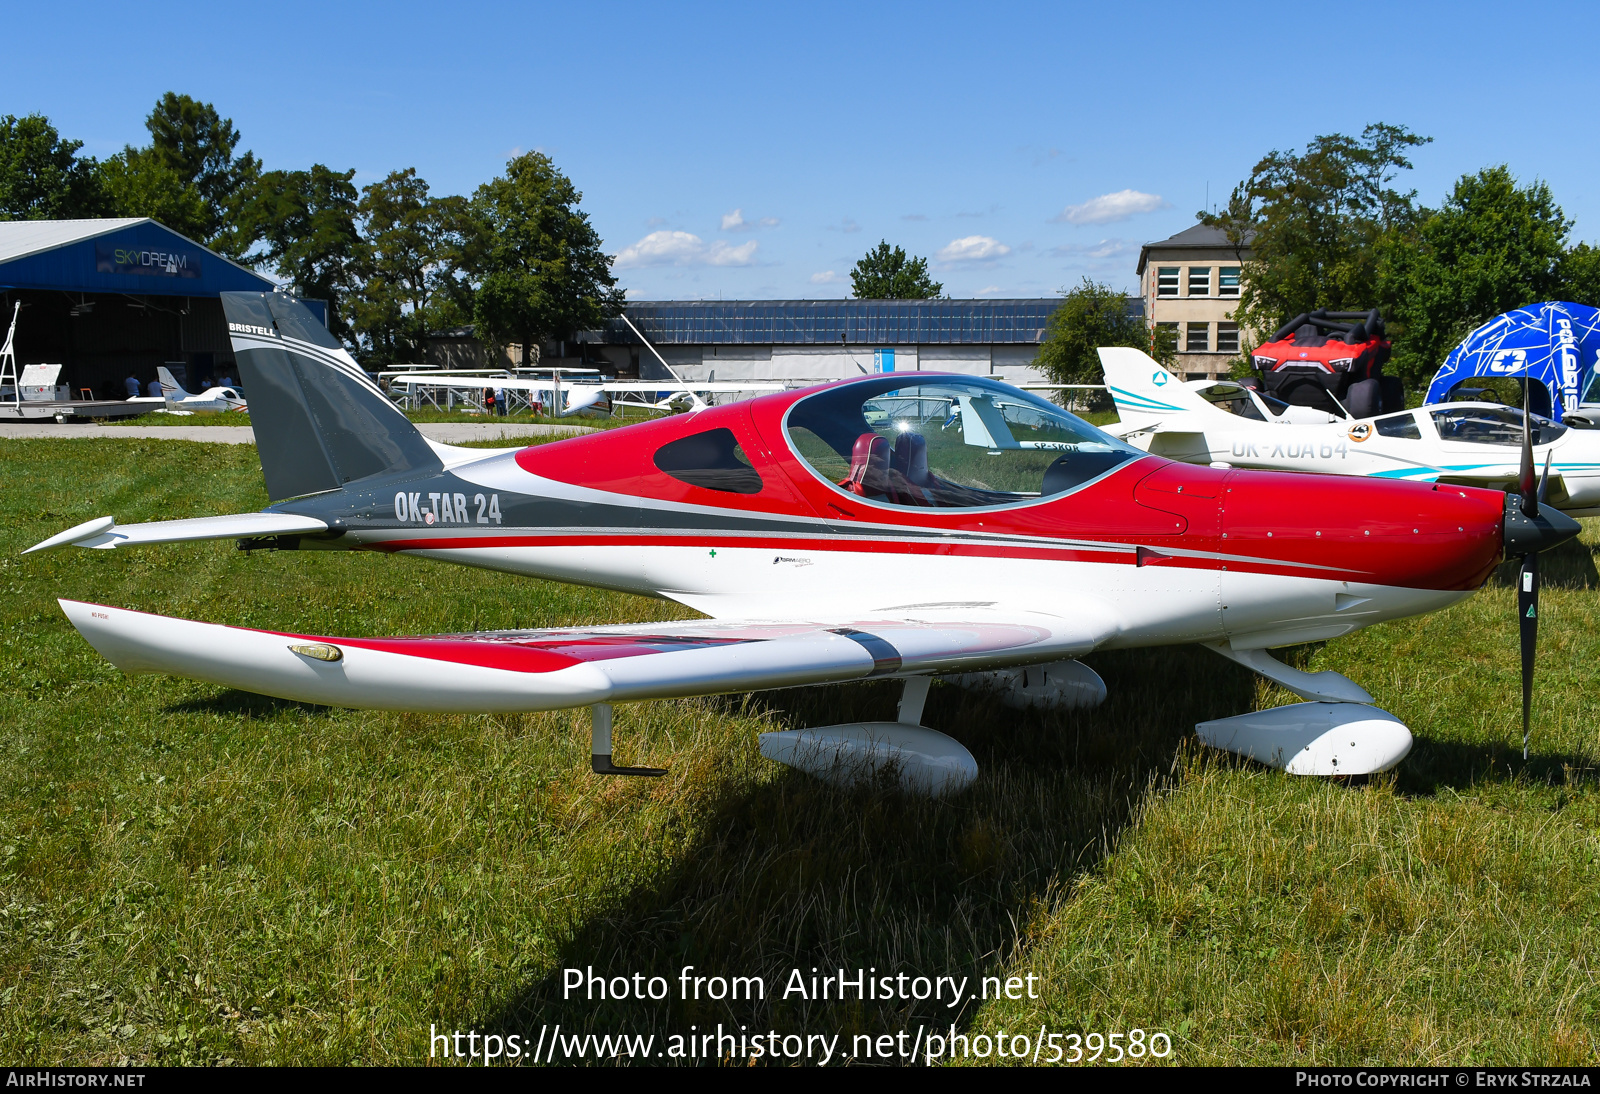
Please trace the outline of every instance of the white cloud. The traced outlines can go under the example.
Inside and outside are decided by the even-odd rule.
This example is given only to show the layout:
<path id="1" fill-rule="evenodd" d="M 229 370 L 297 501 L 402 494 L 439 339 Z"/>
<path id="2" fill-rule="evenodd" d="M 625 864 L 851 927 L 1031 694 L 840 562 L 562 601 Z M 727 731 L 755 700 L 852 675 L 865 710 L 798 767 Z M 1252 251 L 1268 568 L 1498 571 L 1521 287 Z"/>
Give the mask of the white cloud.
<path id="1" fill-rule="evenodd" d="M 1070 244 L 1058 246 L 1051 249 L 1050 253 L 1059 256 L 1084 256 L 1097 259 L 1103 259 L 1132 252 L 1140 246 L 1134 241 L 1118 238 L 1101 239 L 1093 244 Z"/>
<path id="2" fill-rule="evenodd" d="M 619 269 L 665 265 L 688 265 L 697 256 L 703 253 L 705 246 L 700 237 L 681 231 L 654 231 L 619 253 L 614 264 Z"/>
<path id="3" fill-rule="evenodd" d="M 976 291 L 974 295 L 978 297 L 988 296 L 1000 293 L 1003 290 L 998 286 L 990 285 Z"/>
<path id="4" fill-rule="evenodd" d="M 694 265 L 735 266 L 752 265 L 758 242 L 753 240 L 735 247 L 720 239 L 708 246 L 700 237 L 684 231 L 655 231 L 621 251 L 613 264 L 616 268 L 623 269 L 658 266 L 690 266 Z"/>
<path id="5" fill-rule="evenodd" d="M 1130 189 L 1120 191 L 1099 196 L 1081 204 L 1068 206 L 1052 220 L 1079 225 L 1101 224 L 1121 221 L 1134 216 L 1170 207 L 1170 203 L 1158 195 L 1145 193 Z"/>
<path id="6" fill-rule="evenodd" d="M 721 216 L 720 231 L 744 231 L 753 230 L 758 227 L 767 228 L 776 227 L 780 222 L 779 218 L 770 216 L 761 218 L 757 221 L 748 221 L 743 217 L 741 208 Z"/>
<path id="7" fill-rule="evenodd" d="M 838 225 L 830 225 L 826 226 L 828 230 L 834 230 L 846 233 L 853 233 L 861 231 L 860 225 L 851 218 L 847 217 Z"/>
<path id="8" fill-rule="evenodd" d="M 705 264 L 716 266 L 745 266 L 753 264 L 754 255 L 759 245 L 757 241 L 751 240 L 737 246 L 730 245 L 724 241 L 714 241 L 704 257 Z"/>
<path id="9" fill-rule="evenodd" d="M 815 273 L 810 276 L 811 283 L 816 284 L 828 284 L 835 283 L 845 280 L 833 270 L 828 270 Z"/>
<path id="10" fill-rule="evenodd" d="M 967 262 L 988 261 L 1000 258 L 1009 253 L 1011 248 L 990 237 L 978 235 L 973 235 L 954 240 L 945 247 L 938 251 L 936 257 L 943 262 Z"/>

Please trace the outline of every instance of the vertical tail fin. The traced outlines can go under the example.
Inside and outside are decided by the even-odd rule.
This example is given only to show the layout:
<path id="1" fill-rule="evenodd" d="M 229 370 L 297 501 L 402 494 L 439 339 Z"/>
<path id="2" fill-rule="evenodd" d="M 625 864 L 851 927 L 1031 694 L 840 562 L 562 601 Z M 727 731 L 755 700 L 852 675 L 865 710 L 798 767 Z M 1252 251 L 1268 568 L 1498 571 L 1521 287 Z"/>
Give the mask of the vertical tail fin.
<path id="1" fill-rule="evenodd" d="M 1129 347 L 1100 347 L 1097 351 L 1103 367 L 1107 388 L 1115 403 L 1121 423 L 1136 429 L 1146 428 L 1190 413 L 1199 412 L 1213 415 L 1221 413 L 1146 353 Z"/>
<path id="2" fill-rule="evenodd" d="M 377 475 L 441 470 L 442 464 L 434 450 L 394 403 L 375 385 L 307 307 L 281 294 L 224 292 L 221 299 L 250 412 L 269 496 L 273 501 L 343 488 L 346 484 Z"/>
<path id="3" fill-rule="evenodd" d="M 169 401 L 191 397 L 191 393 L 178 383 L 172 373 L 164 366 L 158 366 L 158 378 L 163 396 Z"/>

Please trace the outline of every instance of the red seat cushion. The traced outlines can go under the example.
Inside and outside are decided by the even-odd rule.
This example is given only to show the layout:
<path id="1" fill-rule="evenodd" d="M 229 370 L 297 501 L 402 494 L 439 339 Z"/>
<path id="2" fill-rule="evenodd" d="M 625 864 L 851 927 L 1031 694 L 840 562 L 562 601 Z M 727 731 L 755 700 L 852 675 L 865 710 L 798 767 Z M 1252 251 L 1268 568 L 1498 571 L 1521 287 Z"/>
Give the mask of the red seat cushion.
<path id="1" fill-rule="evenodd" d="M 890 450 L 888 442 L 876 433 L 869 432 L 859 435 L 853 447 L 850 474 L 841 486 L 845 489 L 864 497 L 878 497 L 887 492 Z"/>

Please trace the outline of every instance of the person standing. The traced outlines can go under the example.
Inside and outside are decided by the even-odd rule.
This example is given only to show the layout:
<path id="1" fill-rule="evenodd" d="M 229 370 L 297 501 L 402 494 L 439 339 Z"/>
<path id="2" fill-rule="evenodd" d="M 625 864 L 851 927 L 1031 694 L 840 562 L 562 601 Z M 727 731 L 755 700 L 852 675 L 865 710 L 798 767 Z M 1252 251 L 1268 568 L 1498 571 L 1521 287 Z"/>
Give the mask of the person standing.
<path id="1" fill-rule="evenodd" d="M 133 399 L 139 397 L 141 389 L 141 385 L 136 376 L 130 374 L 124 381 L 124 385 L 127 399 Z"/>
<path id="2" fill-rule="evenodd" d="M 505 390 L 500 388 L 496 388 L 493 393 L 498 415 L 502 417 L 506 417 L 508 412 L 506 394 Z"/>

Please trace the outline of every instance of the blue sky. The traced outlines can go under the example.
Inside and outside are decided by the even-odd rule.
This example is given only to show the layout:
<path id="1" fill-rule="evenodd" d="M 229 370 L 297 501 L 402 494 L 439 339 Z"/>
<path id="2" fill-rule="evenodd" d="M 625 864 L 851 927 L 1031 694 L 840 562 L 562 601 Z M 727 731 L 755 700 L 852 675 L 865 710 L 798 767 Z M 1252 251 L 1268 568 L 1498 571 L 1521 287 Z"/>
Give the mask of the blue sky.
<path id="1" fill-rule="evenodd" d="M 1575 224 L 1574 239 L 1600 239 L 1592 117 L 1599 78 L 1586 54 L 1600 23 L 1600 6 L 1569 4 L 1228 4 L 1181 4 L 511 4 L 29 5 L 9 11 L 2 111 L 45 114 L 97 156 L 146 139 L 141 120 L 169 88 L 215 103 L 269 167 L 355 167 L 359 184 L 411 165 L 440 193 L 469 192 L 520 150 L 542 149 L 572 178 L 634 298 L 784 298 L 849 295 L 848 268 L 882 238 L 928 258 L 951 296 L 1045 296 L 1086 276 L 1131 288 L 1139 245 L 1187 227 L 1208 196 L 1217 203 L 1264 152 L 1385 120 L 1433 137 L 1405 181 L 1436 205 L 1459 175 L 1503 161 L 1522 179 L 1543 178 Z"/>

